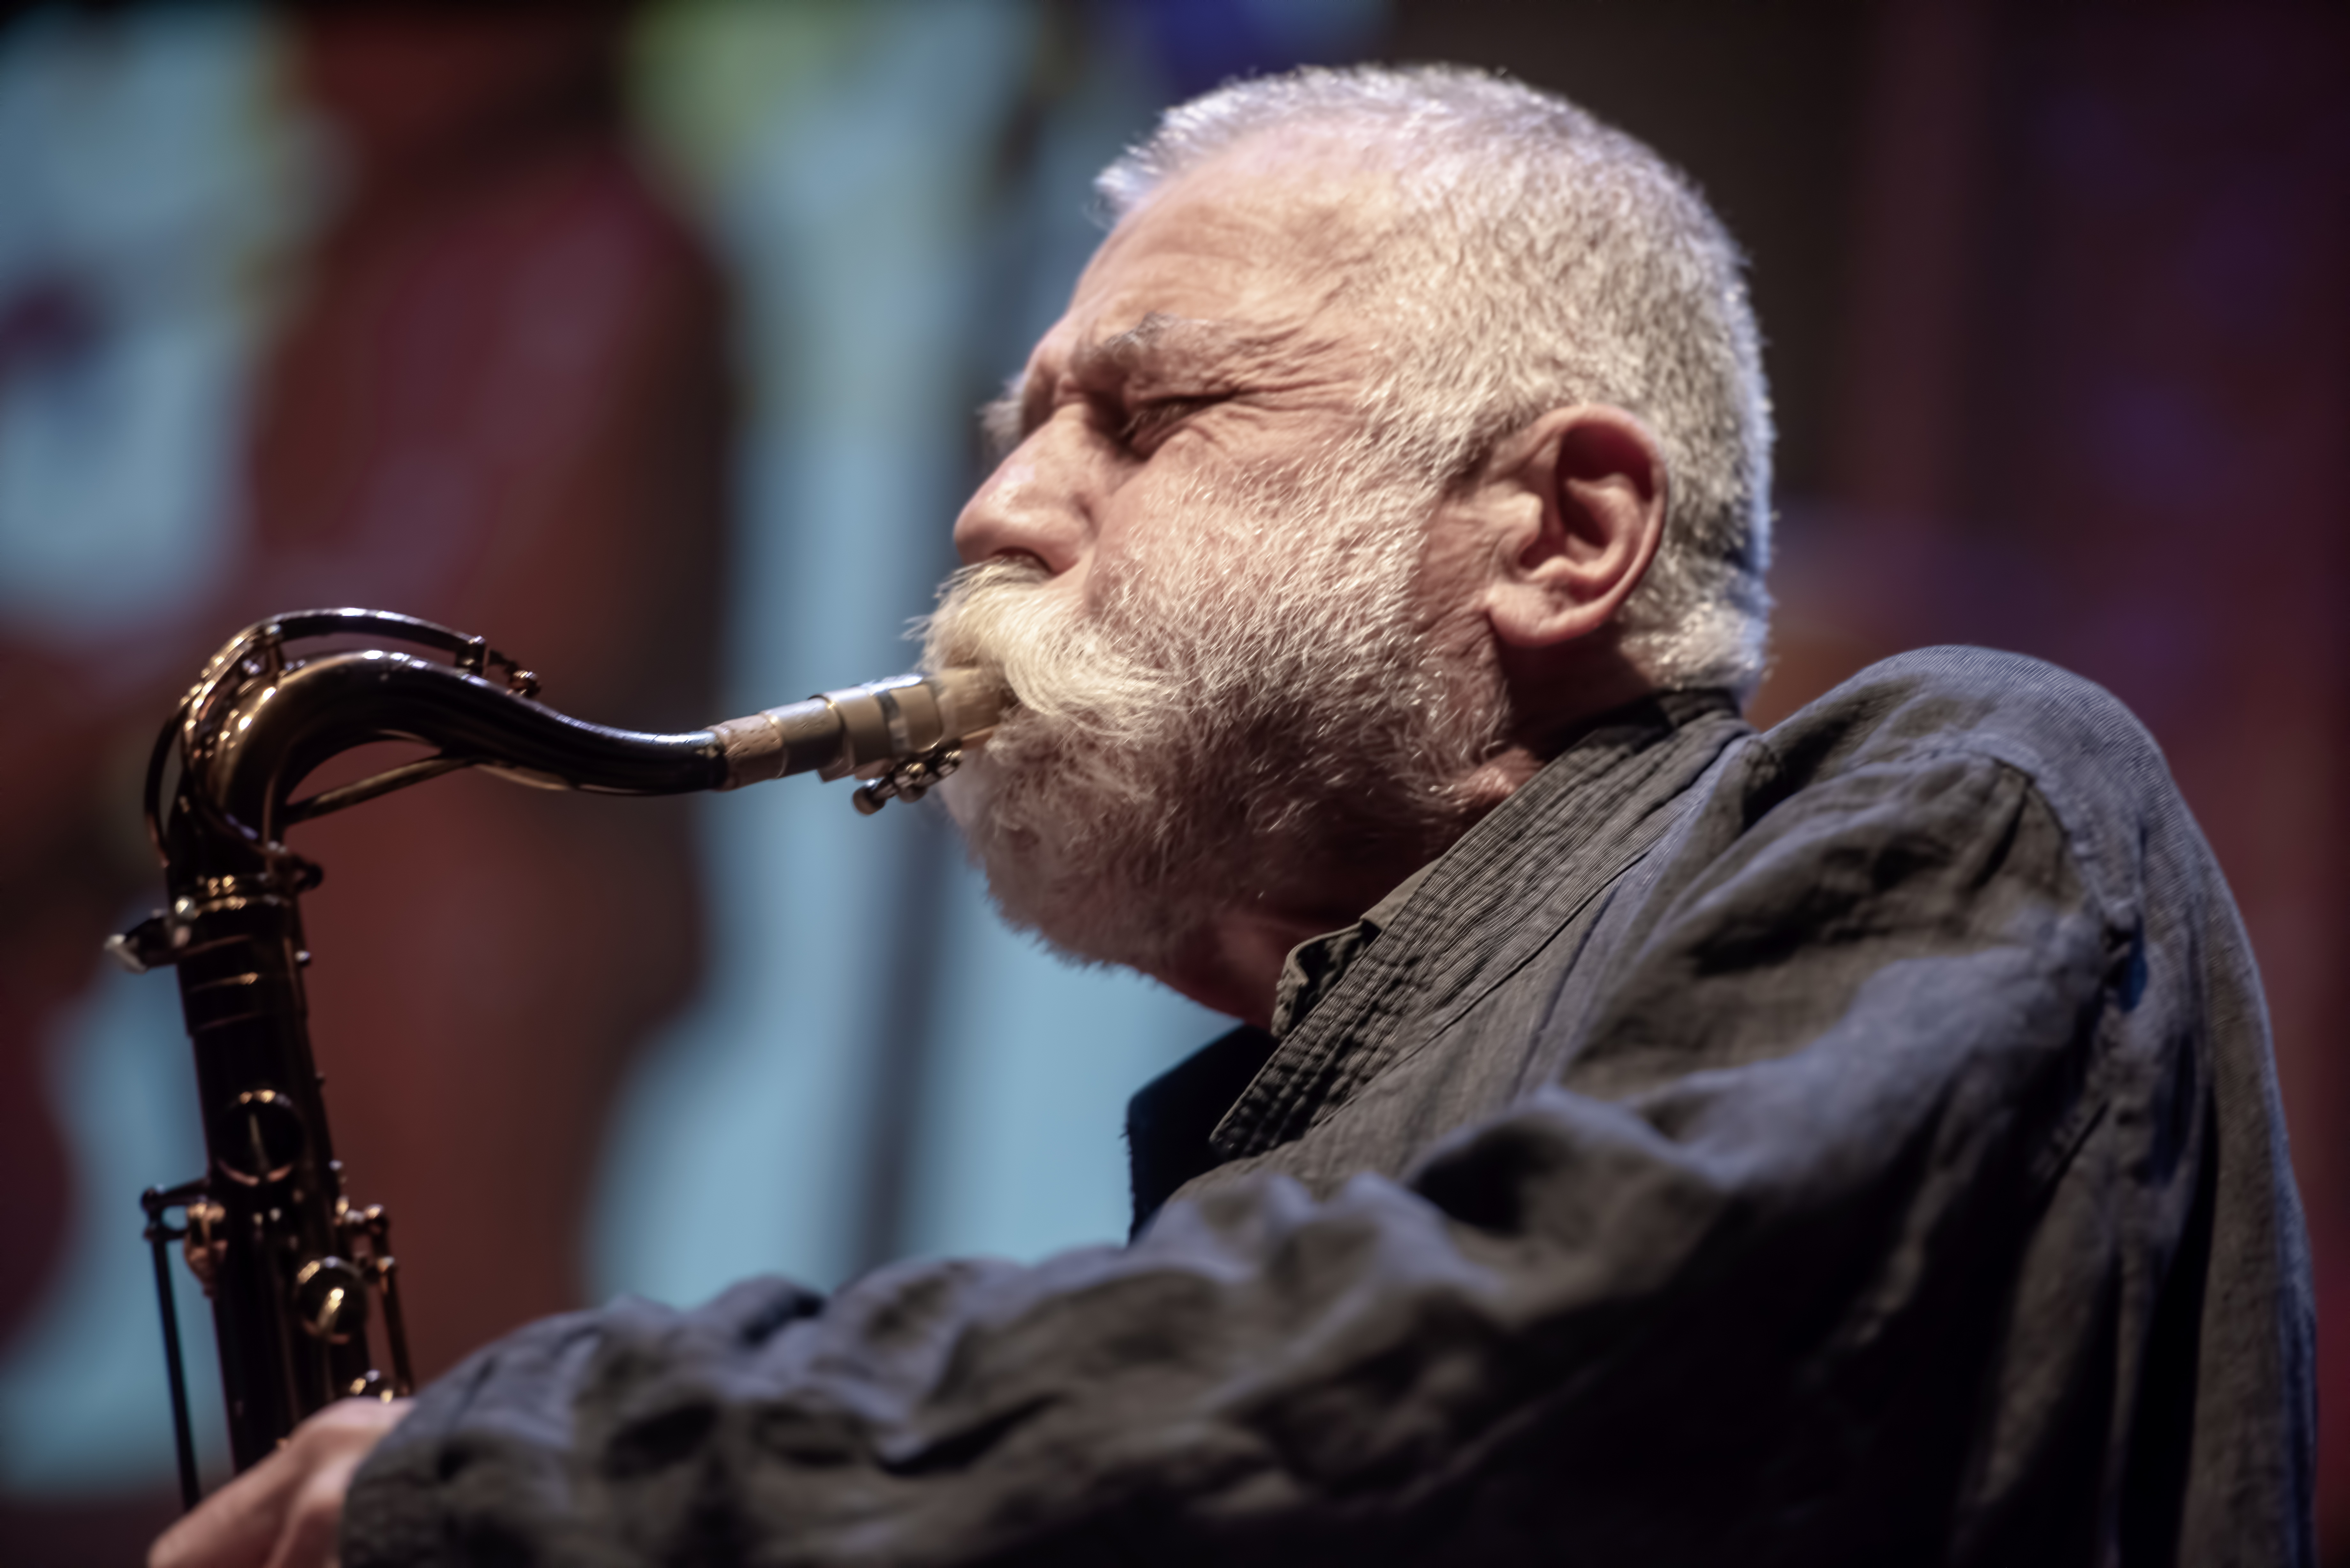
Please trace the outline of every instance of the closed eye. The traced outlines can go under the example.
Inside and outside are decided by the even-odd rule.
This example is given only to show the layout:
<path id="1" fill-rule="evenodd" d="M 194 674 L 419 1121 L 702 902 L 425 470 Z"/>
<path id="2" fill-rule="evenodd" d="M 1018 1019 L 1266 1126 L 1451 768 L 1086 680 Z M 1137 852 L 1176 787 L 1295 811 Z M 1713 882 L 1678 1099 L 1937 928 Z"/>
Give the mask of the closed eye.
<path id="1" fill-rule="evenodd" d="M 1183 421 L 1202 410 L 1224 400 L 1217 397 L 1197 396 L 1155 400 L 1132 409 L 1117 434 L 1120 443 L 1134 451 L 1146 452 L 1153 449 Z"/>

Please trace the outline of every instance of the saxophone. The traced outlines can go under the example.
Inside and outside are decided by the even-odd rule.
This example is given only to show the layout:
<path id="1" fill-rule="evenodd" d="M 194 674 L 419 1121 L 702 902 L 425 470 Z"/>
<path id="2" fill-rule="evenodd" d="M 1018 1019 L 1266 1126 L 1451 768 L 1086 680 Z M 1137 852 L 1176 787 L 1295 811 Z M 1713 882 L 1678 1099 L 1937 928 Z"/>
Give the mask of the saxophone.
<path id="1" fill-rule="evenodd" d="M 892 799 L 916 800 L 994 725 L 1007 700 L 993 680 L 972 670 L 881 680 L 679 735 L 637 733 L 585 723 L 534 701 L 537 678 L 479 638 L 411 617 L 360 609 L 322 609 L 279 616 L 247 628 L 213 655 L 157 740 L 144 783 L 147 827 L 164 871 L 169 906 L 106 945 L 132 971 L 174 966 L 195 1060 L 208 1164 L 202 1177 L 141 1195 L 161 1317 L 182 1500 L 192 1508 L 200 1497 L 168 1251 L 176 1241 L 212 1303 L 234 1469 L 256 1464 L 304 1417 L 339 1397 L 406 1395 L 412 1386 L 387 1215 L 347 1197 L 307 1035 L 299 895 L 318 884 L 322 871 L 283 843 L 292 826 L 459 768 L 476 768 L 539 787 L 644 795 L 725 789 L 803 772 L 862 780 L 854 803 L 868 815 Z M 296 800 L 294 790 L 322 763 L 352 748 L 390 739 L 437 747 L 435 754 Z M 371 1349 L 370 1316 L 380 1317 L 388 1376 Z"/>

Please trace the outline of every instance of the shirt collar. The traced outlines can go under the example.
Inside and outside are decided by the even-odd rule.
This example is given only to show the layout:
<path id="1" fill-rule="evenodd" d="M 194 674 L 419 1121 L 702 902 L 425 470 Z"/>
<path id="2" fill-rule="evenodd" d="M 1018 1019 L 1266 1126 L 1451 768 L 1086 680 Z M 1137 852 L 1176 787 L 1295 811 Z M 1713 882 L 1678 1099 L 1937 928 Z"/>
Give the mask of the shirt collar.
<path id="1" fill-rule="evenodd" d="M 1284 1037 L 1338 981 L 1366 948 L 1388 927 L 1435 867 L 1432 861 L 1406 878 L 1350 926 L 1307 940 L 1287 953 L 1277 986 L 1275 1003 L 1270 1022 L 1270 1033 L 1276 1038 Z"/>
<path id="2" fill-rule="evenodd" d="M 1356 925 L 1302 943 L 1289 954 L 1277 989 L 1269 1056 L 1214 1129 L 1210 1141 L 1222 1159 L 1237 1158 L 1285 1143 L 1341 1104 L 1418 1038 L 1441 1028 L 1654 844 L 1672 803 L 1732 739 L 1748 732 L 1727 692 L 1706 690 L 1655 694 L 1598 718 L 1538 774 L 1443 854 L 1387 896 Z"/>

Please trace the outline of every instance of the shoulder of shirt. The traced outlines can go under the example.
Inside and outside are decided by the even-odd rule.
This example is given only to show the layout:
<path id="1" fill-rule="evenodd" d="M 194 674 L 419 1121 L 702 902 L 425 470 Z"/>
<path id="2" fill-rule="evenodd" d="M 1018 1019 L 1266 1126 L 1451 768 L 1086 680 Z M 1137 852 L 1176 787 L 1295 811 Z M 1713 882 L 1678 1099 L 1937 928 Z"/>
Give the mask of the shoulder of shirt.
<path id="1" fill-rule="evenodd" d="M 2094 892 L 2114 915 L 2137 906 L 2141 847 L 2155 828 L 2182 822 L 2186 814 L 2154 738 L 2116 697 L 2090 680 L 2029 657 L 1971 647 L 1937 647 L 1908 652 L 1870 666 L 1754 739 L 1763 756 L 1757 784 L 1787 794 L 1854 770 L 1929 766 L 1959 755 L 1974 755 L 2016 771 L 2049 805 Z"/>

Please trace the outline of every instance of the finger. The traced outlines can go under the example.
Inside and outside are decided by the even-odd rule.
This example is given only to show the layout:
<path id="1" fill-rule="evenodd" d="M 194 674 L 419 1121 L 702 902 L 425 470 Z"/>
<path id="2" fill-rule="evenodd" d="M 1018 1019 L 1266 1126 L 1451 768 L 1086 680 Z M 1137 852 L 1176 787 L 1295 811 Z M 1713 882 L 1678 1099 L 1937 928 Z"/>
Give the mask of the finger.
<path id="1" fill-rule="evenodd" d="M 335 1403 L 308 1419 L 270 1456 L 213 1493 L 199 1508 L 172 1525 L 150 1549 L 149 1568 L 262 1568 L 275 1560 L 292 1525 L 291 1516 L 299 1502 L 315 1509 L 321 1501 L 309 1495 L 315 1482 L 332 1490 L 326 1543 L 330 1556 L 342 1494 L 357 1467 L 381 1437 L 406 1416 L 410 1402 L 353 1399 Z"/>
<path id="2" fill-rule="evenodd" d="M 362 1454 L 407 1417 L 413 1405 L 412 1398 L 385 1400 L 370 1397 L 358 1397 L 340 1400 L 324 1407 L 298 1427 L 293 1439 L 296 1445 L 310 1445 L 321 1457 L 340 1451 L 355 1442 Z"/>
<path id="3" fill-rule="evenodd" d="M 296 1442 L 303 1450 L 307 1469 L 296 1494 L 284 1511 L 281 1530 L 265 1568 L 333 1568 L 338 1559 L 338 1531 L 344 1499 L 357 1469 L 384 1434 L 407 1415 L 410 1402 L 351 1399 L 327 1407 L 297 1431 Z"/>
<path id="4" fill-rule="evenodd" d="M 282 1532 L 283 1516 L 302 1479 L 305 1468 L 287 1445 L 213 1493 L 198 1508 L 174 1523 L 150 1549 L 149 1568 L 258 1568 Z"/>
<path id="5" fill-rule="evenodd" d="M 363 1454 L 351 1454 L 310 1475 L 286 1512 L 282 1532 L 269 1558 L 266 1568 L 331 1568 L 337 1559 L 338 1535 L 344 1496 L 350 1479 Z"/>

